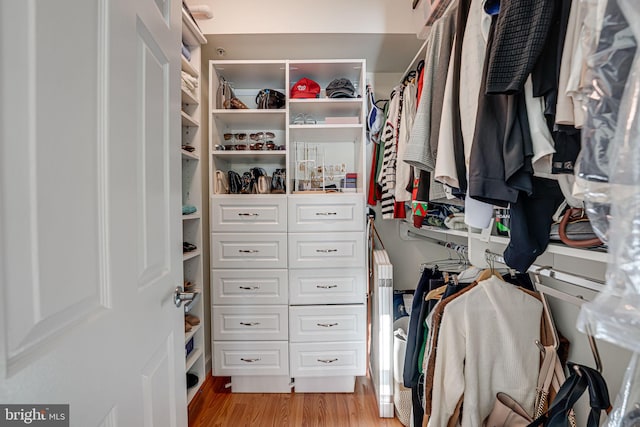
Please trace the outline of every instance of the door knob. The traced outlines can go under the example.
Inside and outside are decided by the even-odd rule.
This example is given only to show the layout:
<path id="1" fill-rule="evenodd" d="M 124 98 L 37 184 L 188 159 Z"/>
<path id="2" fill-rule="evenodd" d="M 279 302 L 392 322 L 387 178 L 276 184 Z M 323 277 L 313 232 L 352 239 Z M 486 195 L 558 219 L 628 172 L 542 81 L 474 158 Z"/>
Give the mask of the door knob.
<path id="1" fill-rule="evenodd" d="M 177 307 L 181 307 L 182 303 L 185 301 L 192 301 L 196 298 L 196 293 L 194 292 L 184 292 L 182 286 L 177 286 L 175 290 L 174 297 L 174 302 L 176 306 Z"/>

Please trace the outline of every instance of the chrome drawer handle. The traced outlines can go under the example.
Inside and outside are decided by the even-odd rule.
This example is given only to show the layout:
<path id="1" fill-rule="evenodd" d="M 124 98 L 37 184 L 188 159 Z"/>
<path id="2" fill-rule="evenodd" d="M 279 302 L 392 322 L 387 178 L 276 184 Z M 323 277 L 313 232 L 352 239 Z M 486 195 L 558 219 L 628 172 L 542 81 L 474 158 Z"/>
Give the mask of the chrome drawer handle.
<path id="1" fill-rule="evenodd" d="M 257 253 L 260 251 L 258 250 L 252 249 L 250 250 L 238 250 L 239 253 L 247 253 L 251 254 L 253 253 Z"/>
<path id="2" fill-rule="evenodd" d="M 252 217 L 256 217 L 260 215 L 257 213 L 238 213 L 238 216 Z"/>
<path id="3" fill-rule="evenodd" d="M 260 289 L 260 286 L 239 286 L 239 289 L 246 290 L 256 290 Z"/>
<path id="4" fill-rule="evenodd" d="M 337 212 L 316 212 L 315 215 L 318 216 L 333 216 L 337 215 Z"/>
<path id="5" fill-rule="evenodd" d="M 329 253 L 338 252 L 338 249 L 316 249 L 316 252 L 319 253 Z"/>
<path id="6" fill-rule="evenodd" d="M 253 363 L 262 360 L 259 358 L 252 359 L 240 358 L 240 359 L 241 361 L 249 363 Z"/>
<path id="7" fill-rule="evenodd" d="M 335 362 L 339 360 L 338 358 L 333 358 L 335 359 L 317 359 L 317 361 L 322 363 L 329 364 Z"/>
<path id="8" fill-rule="evenodd" d="M 260 325 L 260 322 L 240 322 L 240 325 L 247 326 L 255 326 Z"/>
<path id="9" fill-rule="evenodd" d="M 329 328 L 332 327 L 339 325 L 339 323 L 317 323 L 317 326 Z"/>
<path id="10" fill-rule="evenodd" d="M 338 287 L 338 285 L 316 285 L 316 288 L 323 289 L 330 289 Z"/>

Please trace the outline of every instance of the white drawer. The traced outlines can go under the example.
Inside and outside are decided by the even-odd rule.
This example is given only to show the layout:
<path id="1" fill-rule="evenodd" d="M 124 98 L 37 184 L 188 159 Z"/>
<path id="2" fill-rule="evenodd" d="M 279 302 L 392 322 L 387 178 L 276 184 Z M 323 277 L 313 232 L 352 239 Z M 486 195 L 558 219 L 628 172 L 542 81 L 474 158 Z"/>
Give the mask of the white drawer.
<path id="1" fill-rule="evenodd" d="M 229 269 L 225 270 L 211 270 L 211 293 L 212 303 L 218 305 L 229 305 L 288 304 L 288 297 L 287 270 L 283 269 L 279 270 L 236 270 Z"/>
<path id="2" fill-rule="evenodd" d="M 329 376 L 350 375 L 361 376 L 366 374 L 366 346 L 364 341 L 359 342 L 321 343 L 290 343 L 290 353 L 291 377 L 308 377 Z"/>
<path id="3" fill-rule="evenodd" d="M 287 340 L 288 336 L 288 308 L 285 304 L 284 306 L 213 306 L 212 315 L 212 323 L 213 339 L 217 341 L 229 340 L 240 341 L 257 340 L 261 341 L 280 340 Z"/>
<path id="4" fill-rule="evenodd" d="M 309 233 L 289 234 L 289 268 L 328 268 L 351 267 L 365 267 L 364 232 L 343 232 L 341 233 L 327 233 L 321 234 Z"/>
<path id="5" fill-rule="evenodd" d="M 221 342 L 213 341 L 213 376 L 251 375 L 289 375 L 288 346 L 287 341 L 265 342 Z"/>
<path id="6" fill-rule="evenodd" d="M 289 232 L 347 231 L 363 231 L 365 224 L 364 195 L 346 196 L 336 195 L 331 197 L 303 196 L 290 196 L 288 207 Z"/>
<path id="7" fill-rule="evenodd" d="M 289 311 L 289 320 L 290 342 L 352 341 L 366 340 L 366 313 L 364 304 L 358 305 L 326 306 L 290 306 Z"/>
<path id="8" fill-rule="evenodd" d="M 246 197 L 236 197 L 223 196 L 212 197 L 210 217 L 211 231 L 261 232 L 278 232 L 287 230 L 287 196 L 257 195 L 250 195 Z"/>
<path id="9" fill-rule="evenodd" d="M 291 304 L 343 304 L 364 303 L 366 299 L 366 271 L 361 268 L 346 268 L 342 269 L 313 269 L 289 270 L 289 299 Z"/>
<path id="10" fill-rule="evenodd" d="M 243 269 L 254 268 L 287 268 L 287 233 L 258 233 L 250 234 L 228 233 L 211 233 L 211 262 L 213 268 L 239 268 Z"/>

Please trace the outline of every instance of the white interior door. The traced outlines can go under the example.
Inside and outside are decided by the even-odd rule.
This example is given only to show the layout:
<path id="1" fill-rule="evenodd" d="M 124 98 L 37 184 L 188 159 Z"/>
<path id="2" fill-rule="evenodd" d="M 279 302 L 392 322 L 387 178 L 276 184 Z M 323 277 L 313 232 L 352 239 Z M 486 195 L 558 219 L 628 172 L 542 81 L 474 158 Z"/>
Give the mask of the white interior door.
<path id="1" fill-rule="evenodd" d="M 70 426 L 186 426 L 183 312 L 174 305 L 173 292 L 182 279 L 180 212 L 179 50 L 181 11 L 178 0 L 1 0 L 0 11 L 0 404 L 70 404 Z"/>

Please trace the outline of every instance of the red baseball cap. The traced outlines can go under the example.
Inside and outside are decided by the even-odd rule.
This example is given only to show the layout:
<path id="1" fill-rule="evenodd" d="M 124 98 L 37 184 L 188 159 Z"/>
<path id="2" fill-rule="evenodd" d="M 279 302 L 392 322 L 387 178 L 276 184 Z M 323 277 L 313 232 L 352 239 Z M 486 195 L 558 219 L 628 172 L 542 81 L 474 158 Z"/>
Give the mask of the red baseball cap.
<path id="1" fill-rule="evenodd" d="M 319 84 L 312 80 L 307 78 L 302 78 L 292 86 L 291 90 L 291 94 L 290 98 L 316 98 L 320 92 L 320 88 Z"/>

